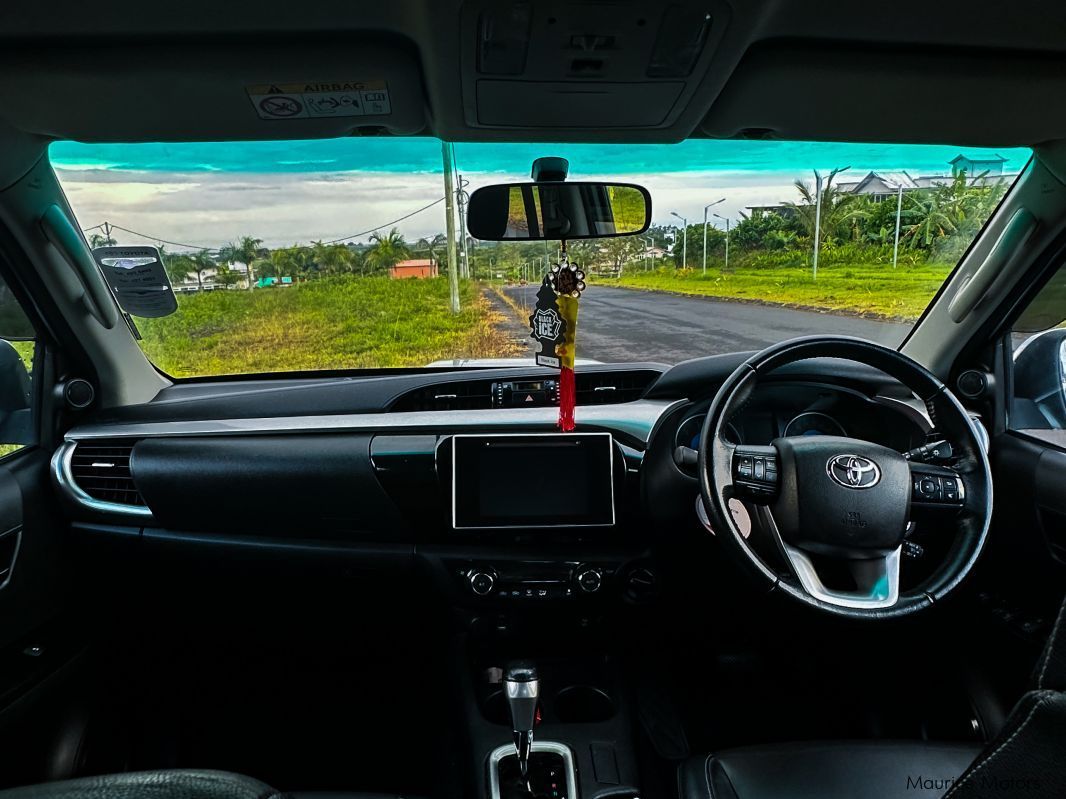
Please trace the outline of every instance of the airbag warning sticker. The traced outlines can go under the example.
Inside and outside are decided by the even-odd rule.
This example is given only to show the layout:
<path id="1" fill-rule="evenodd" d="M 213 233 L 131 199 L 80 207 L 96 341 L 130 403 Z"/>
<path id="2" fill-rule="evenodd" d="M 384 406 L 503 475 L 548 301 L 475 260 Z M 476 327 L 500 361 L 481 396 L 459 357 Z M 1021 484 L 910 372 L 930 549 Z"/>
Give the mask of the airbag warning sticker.
<path id="1" fill-rule="evenodd" d="M 309 82 L 266 84 L 247 86 L 247 93 L 257 113 L 261 118 L 269 120 L 334 117 L 352 117 L 374 115 L 386 115 L 391 113 L 390 98 L 386 82 L 378 81 Z"/>

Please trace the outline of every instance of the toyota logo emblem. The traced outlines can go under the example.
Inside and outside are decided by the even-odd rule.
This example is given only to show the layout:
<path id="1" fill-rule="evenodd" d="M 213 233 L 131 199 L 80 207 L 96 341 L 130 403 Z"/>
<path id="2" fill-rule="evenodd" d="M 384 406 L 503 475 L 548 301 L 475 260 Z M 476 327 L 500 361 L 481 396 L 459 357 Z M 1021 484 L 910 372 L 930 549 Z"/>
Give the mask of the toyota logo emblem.
<path id="1" fill-rule="evenodd" d="M 864 457 L 848 454 L 834 456 L 828 460 L 826 468 L 828 476 L 835 482 L 844 487 L 854 489 L 864 489 L 874 487 L 881 479 L 881 469 L 874 461 Z"/>

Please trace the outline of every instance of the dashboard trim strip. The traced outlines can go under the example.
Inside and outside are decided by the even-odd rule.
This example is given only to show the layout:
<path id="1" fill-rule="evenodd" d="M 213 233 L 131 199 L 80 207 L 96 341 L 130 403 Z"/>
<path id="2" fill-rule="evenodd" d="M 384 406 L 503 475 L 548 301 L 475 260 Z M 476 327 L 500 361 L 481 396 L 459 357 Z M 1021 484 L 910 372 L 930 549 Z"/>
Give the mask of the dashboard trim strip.
<path id="1" fill-rule="evenodd" d="M 110 438 L 174 437 L 295 433 L 427 431 L 444 434 L 460 431 L 494 431 L 504 428 L 539 428 L 555 431 L 558 413 L 554 407 L 530 408 L 320 415 L 266 418 L 206 420 L 82 425 L 67 432 L 65 438 L 70 441 Z M 630 403 L 578 407 L 578 421 L 582 426 L 600 428 L 634 438 L 646 444 L 660 417 L 685 400 L 639 400 Z"/>

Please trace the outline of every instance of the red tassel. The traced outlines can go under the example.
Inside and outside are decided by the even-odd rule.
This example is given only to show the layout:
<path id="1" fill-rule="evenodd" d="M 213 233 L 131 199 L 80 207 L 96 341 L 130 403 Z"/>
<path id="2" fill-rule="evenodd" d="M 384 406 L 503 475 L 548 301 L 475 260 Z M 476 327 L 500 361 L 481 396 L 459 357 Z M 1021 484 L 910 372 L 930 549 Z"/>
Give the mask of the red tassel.
<path id="1" fill-rule="evenodd" d="M 562 432 L 569 432 L 574 430 L 576 425 L 575 418 L 576 394 L 574 369 L 563 367 L 560 372 L 559 395 L 559 417 L 558 426 Z"/>

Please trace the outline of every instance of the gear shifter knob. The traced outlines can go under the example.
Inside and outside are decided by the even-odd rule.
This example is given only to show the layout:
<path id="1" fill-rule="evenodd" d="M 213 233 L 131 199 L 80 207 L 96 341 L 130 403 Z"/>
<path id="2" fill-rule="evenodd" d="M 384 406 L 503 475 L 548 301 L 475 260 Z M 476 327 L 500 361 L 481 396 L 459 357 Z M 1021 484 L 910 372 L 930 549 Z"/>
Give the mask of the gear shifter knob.
<path id="1" fill-rule="evenodd" d="M 513 734 L 520 770 L 523 778 L 527 777 L 529 756 L 532 744 L 536 713 L 539 696 L 539 681 L 536 668 L 532 663 L 524 661 L 515 661 L 507 665 L 504 677 L 504 687 L 512 721 Z"/>

